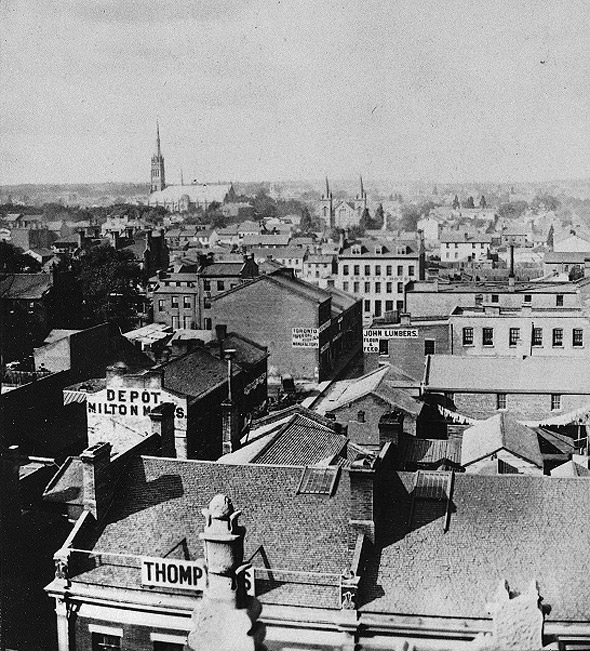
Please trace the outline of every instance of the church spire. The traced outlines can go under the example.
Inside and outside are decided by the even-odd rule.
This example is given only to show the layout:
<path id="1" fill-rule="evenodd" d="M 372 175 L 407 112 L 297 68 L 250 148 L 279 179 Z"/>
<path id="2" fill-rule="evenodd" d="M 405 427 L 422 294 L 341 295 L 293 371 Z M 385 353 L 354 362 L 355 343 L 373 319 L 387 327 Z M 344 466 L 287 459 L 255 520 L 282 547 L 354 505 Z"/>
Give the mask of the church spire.
<path id="1" fill-rule="evenodd" d="M 330 192 L 329 183 L 327 175 L 326 175 L 325 179 L 326 187 L 326 192 L 325 197 L 328 198 L 330 197 Z"/>
<path id="2" fill-rule="evenodd" d="M 156 126 L 156 151 L 153 155 L 151 161 L 151 175 L 150 192 L 154 192 L 163 190 L 166 187 L 165 180 L 164 157 L 162 155 L 161 150 L 159 126 L 159 122 L 157 119 Z"/>
<path id="3" fill-rule="evenodd" d="M 362 199 L 365 195 L 365 193 L 363 183 L 362 175 L 360 175 L 360 196 Z"/>
<path id="4" fill-rule="evenodd" d="M 157 120 L 156 124 L 157 128 L 156 139 L 156 153 L 158 157 L 161 157 L 160 133 L 159 130 L 159 121 Z"/>

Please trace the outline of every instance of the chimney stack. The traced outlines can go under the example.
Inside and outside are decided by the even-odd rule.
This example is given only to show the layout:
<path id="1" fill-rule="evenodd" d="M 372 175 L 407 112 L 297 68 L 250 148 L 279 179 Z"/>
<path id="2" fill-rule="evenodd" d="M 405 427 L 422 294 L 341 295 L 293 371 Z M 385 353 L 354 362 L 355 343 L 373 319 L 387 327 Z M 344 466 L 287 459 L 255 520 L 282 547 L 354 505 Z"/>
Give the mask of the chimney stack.
<path id="1" fill-rule="evenodd" d="M 111 444 L 106 442 L 99 442 L 83 451 L 80 457 L 82 463 L 83 477 L 82 475 L 84 509 L 90 511 L 98 522 L 106 513 L 110 504 L 114 488 L 111 476 L 110 467 Z"/>
<path id="2" fill-rule="evenodd" d="M 223 359 L 224 357 L 224 341 L 227 335 L 227 324 L 216 324 L 215 329 L 217 340 L 219 344 L 219 350 L 220 358 Z"/>
<path id="3" fill-rule="evenodd" d="M 372 543 L 375 539 L 375 484 L 377 459 L 373 457 L 362 456 L 354 461 L 348 468 L 351 498 L 350 505 L 350 514 L 349 549 L 354 549 L 358 534 L 365 534 Z"/>
<path id="4" fill-rule="evenodd" d="M 175 406 L 173 403 L 162 403 L 150 411 L 149 416 L 151 423 L 152 434 L 157 434 L 160 438 L 160 453 L 162 457 L 169 457 L 173 458 L 177 457 L 175 443 L 175 429 L 174 424 Z"/>
<path id="5" fill-rule="evenodd" d="M 222 455 L 229 454 L 240 447 L 239 414 L 237 405 L 233 399 L 232 392 L 232 358 L 236 351 L 228 348 L 225 352 L 225 358 L 227 361 L 227 367 L 228 398 L 221 403 L 222 426 Z"/>
<path id="6" fill-rule="evenodd" d="M 403 432 L 404 414 L 400 411 L 396 410 L 383 414 L 380 419 L 378 424 L 379 438 L 379 447 L 382 448 L 386 443 L 391 442 L 392 444 L 397 446 Z"/>
<path id="7" fill-rule="evenodd" d="M 411 314 L 409 313 L 405 313 L 401 312 L 399 316 L 400 316 L 400 325 L 403 326 L 411 326 Z"/>
<path id="8" fill-rule="evenodd" d="M 510 246 L 510 261 L 509 278 L 514 278 L 514 246 L 512 243 Z"/>

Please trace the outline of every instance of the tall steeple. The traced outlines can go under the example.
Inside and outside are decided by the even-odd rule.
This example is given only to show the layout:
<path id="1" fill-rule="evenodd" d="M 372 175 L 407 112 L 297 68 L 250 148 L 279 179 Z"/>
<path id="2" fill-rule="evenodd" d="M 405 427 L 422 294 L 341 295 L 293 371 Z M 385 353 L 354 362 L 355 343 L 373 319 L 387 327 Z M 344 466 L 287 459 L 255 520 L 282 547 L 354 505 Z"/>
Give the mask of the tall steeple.
<path id="1" fill-rule="evenodd" d="M 333 230 L 335 226 L 333 203 L 333 197 L 329 185 L 328 177 L 326 175 L 325 182 L 325 195 L 323 195 L 320 201 L 320 214 L 324 221 L 325 226 Z"/>
<path id="2" fill-rule="evenodd" d="M 165 181 L 165 177 L 164 158 L 161 153 L 161 148 L 159 127 L 159 123 L 157 120 L 156 127 L 156 150 L 151 159 L 151 174 L 150 193 L 163 190 L 166 186 Z"/>
<path id="3" fill-rule="evenodd" d="M 362 175 L 360 175 L 360 196 L 362 199 L 365 195 L 364 187 L 363 182 Z"/>

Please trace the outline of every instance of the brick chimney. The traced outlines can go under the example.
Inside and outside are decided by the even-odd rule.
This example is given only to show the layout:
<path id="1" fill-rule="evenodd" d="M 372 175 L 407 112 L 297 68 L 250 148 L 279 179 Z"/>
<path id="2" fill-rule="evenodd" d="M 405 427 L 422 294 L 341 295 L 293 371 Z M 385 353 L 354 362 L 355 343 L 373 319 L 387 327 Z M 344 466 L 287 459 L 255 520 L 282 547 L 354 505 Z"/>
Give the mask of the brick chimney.
<path id="1" fill-rule="evenodd" d="M 351 551 L 354 547 L 359 533 L 365 534 L 372 543 L 375 539 L 375 490 L 376 468 L 379 460 L 373 457 L 364 456 L 355 460 L 348 468 L 351 495 L 349 521 L 350 526 L 348 543 Z"/>
<path id="2" fill-rule="evenodd" d="M 150 411 L 149 417 L 151 421 L 151 426 L 152 434 L 157 434 L 160 438 L 160 453 L 162 457 L 176 457 L 174 417 L 175 411 L 175 405 L 172 403 L 162 403 Z"/>
<path id="3" fill-rule="evenodd" d="M 227 335 L 227 324 L 216 324 L 215 328 L 217 340 L 219 344 L 219 348 L 220 358 L 223 359 L 224 357 L 224 341 Z"/>
<path id="4" fill-rule="evenodd" d="M 411 314 L 402 312 L 399 316 L 400 316 L 400 325 L 403 326 L 411 326 Z"/>
<path id="5" fill-rule="evenodd" d="M 379 437 L 379 447 L 382 448 L 384 444 L 391 442 L 392 444 L 397 446 L 403 432 L 404 414 L 400 411 L 395 410 L 384 414 L 380 418 L 378 425 Z"/>
<path id="6" fill-rule="evenodd" d="M 82 480 L 84 509 L 90 511 L 98 522 L 105 515 L 111 502 L 114 488 L 111 478 L 110 466 L 111 444 L 106 442 L 99 442 L 83 451 L 80 457 L 82 464 L 83 475 Z"/>

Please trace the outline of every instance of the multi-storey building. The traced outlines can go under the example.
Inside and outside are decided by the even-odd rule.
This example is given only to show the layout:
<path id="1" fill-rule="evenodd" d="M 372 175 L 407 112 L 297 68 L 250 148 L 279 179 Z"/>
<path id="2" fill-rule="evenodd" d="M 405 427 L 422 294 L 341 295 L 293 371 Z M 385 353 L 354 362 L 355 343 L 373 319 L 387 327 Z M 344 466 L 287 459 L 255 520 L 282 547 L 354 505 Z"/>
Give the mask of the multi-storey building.
<path id="1" fill-rule="evenodd" d="M 338 269 L 335 286 L 363 300 L 363 318 L 365 322 L 371 321 L 372 316 L 378 317 L 387 312 L 403 310 L 405 285 L 409 282 L 424 279 L 424 252 L 422 243 L 419 239 L 404 241 L 385 241 L 365 240 L 345 248 L 338 258 Z"/>
<path id="2" fill-rule="evenodd" d="M 478 260 L 486 257 L 490 251 L 491 240 L 491 236 L 483 233 L 477 234 L 472 234 L 464 232 L 449 231 L 442 234 L 440 240 L 440 256 L 442 262 L 455 262 L 461 260 Z"/>

